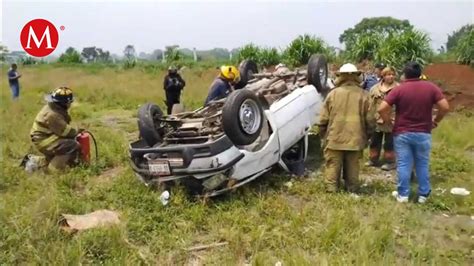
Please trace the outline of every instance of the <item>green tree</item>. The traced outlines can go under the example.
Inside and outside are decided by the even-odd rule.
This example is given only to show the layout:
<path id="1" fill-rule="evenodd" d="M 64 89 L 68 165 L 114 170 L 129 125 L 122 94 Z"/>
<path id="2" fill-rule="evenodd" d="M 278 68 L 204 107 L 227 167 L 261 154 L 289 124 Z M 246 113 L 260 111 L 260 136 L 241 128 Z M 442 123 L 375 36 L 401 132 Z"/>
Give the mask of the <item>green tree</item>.
<path id="1" fill-rule="evenodd" d="M 165 49 L 165 58 L 166 62 L 170 63 L 171 62 L 175 62 L 180 60 L 184 58 L 184 54 L 179 50 L 179 45 L 172 45 L 170 46 L 166 46 Z M 192 51 L 189 52 L 192 53 Z"/>
<path id="2" fill-rule="evenodd" d="M 125 69 L 127 69 L 135 67 L 136 63 L 136 53 L 135 49 L 133 45 L 127 45 L 124 49 L 123 53 L 124 53 L 125 58 L 124 65 L 123 65 Z"/>
<path id="3" fill-rule="evenodd" d="M 474 24 L 469 24 L 462 26 L 462 27 L 455 31 L 450 35 L 448 35 L 448 39 L 446 44 L 446 48 L 448 52 L 455 50 L 455 48 L 462 37 L 468 34 L 474 30 Z"/>
<path id="4" fill-rule="evenodd" d="M 316 54 L 323 54 L 328 55 L 330 52 L 330 50 L 325 42 L 320 38 L 306 34 L 305 35 L 301 35 L 294 39 L 284 51 L 283 54 L 283 58 L 285 63 L 291 66 L 298 66 L 306 64 L 311 56 L 311 55 Z"/>
<path id="5" fill-rule="evenodd" d="M 469 64 L 473 66 L 474 66 L 474 28 L 470 28 L 472 29 L 467 33 L 462 36 L 457 42 L 457 44 L 454 49 L 454 52 L 456 56 L 457 60 L 458 63 L 465 64 Z"/>
<path id="6" fill-rule="evenodd" d="M 63 63 L 82 63 L 81 55 L 80 55 L 78 51 L 76 51 L 73 47 L 69 47 L 65 52 L 66 53 L 61 54 L 58 60 L 58 62 Z"/>
<path id="7" fill-rule="evenodd" d="M 351 44 L 350 49 L 346 49 L 346 54 L 350 60 L 359 62 L 365 59 L 373 60 L 376 53 L 379 48 L 383 42 L 381 38 L 378 34 L 371 33 L 369 34 L 365 34 L 358 37 L 355 43 Z"/>
<path id="8" fill-rule="evenodd" d="M 358 61 L 365 59 L 372 59 L 372 55 L 378 47 L 378 44 L 374 43 L 378 39 L 384 39 L 391 35 L 413 30 L 413 27 L 408 20 L 401 20 L 390 17 L 375 17 L 371 18 L 365 18 L 352 28 L 347 29 L 339 36 L 339 42 L 345 45 L 346 50 L 349 54 L 356 53 L 360 56 L 357 57 Z"/>
<path id="9" fill-rule="evenodd" d="M 93 62 L 96 60 L 97 56 L 97 50 L 95 46 L 91 47 L 85 47 L 83 48 L 81 53 L 82 57 L 86 59 L 87 62 Z"/>
<path id="10" fill-rule="evenodd" d="M 136 52 L 134 46 L 132 45 L 128 45 L 124 48 L 124 52 L 123 52 L 125 57 L 128 61 L 132 61 L 135 60 L 136 56 Z"/>
<path id="11" fill-rule="evenodd" d="M 411 61 L 416 61 L 423 65 L 427 64 L 434 54 L 430 46 L 430 38 L 426 33 L 415 30 L 408 31 L 391 34 L 386 38 L 379 41 L 377 49 L 375 51 L 373 56 L 376 61 L 383 62 L 388 65 L 392 66 L 400 72 L 406 62 Z"/>
<path id="12" fill-rule="evenodd" d="M 110 61 L 110 52 L 108 51 L 106 51 L 101 48 L 98 48 L 96 49 L 97 53 L 97 61 L 105 63 Z"/>
<path id="13" fill-rule="evenodd" d="M 408 20 L 400 20 L 390 17 L 377 17 L 373 18 L 366 18 L 353 27 L 344 31 L 339 38 L 340 42 L 346 45 L 345 55 L 346 59 L 353 61 L 360 62 L 363 60 L 374 60 L 386 63 L 400 70 L 407 61 L 416 61 L 422 64 L 426 64 L 433 56 L 433 52 L 430 46 L 430 37 L 425 33 L 417 30 L 410 24 Z"/>
<path id="14" fill-rule="evenodd" d="M 19 63 L 21 63 L 23 65 L 32 65 L 40 63 L 38 62 L 40 61 L 30 56 L 28 56 L 20 58 Z"/>
<path id="15" fill-rule="evenodd" d="M 227 49 L 223 48 L 213 48 L 213 49 L 209 51 L 209 54 L 213 56 L 215 59 L 222 60 L 227 60 L 229 57 L 229 51 Z"/>
<path id="16" fill-rule="evenodd" d="M 9 52 L 7 46 L 0 44 L 0 62 L 4 62 L 6 58 L 6 54 Z"/>

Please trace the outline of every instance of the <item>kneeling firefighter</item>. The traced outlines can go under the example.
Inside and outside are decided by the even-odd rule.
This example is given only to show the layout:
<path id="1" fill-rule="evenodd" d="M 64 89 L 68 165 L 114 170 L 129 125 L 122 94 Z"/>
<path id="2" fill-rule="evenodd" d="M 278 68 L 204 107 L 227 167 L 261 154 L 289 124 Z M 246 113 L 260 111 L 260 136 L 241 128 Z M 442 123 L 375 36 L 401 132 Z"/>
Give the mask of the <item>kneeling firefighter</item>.
<path id="1" fill-rule="evenodd" d="M 36 149 L 45 156 L 42 166 L 48 166 L 48 170 L 52 172 L 64 169 L 68 166 L 74 166 L 78 163 L 80 152 L 80 146 L 75 137 L 84 130 L 75 128 L 70 125 L 71 119 L 68 110 L 74 100 L 73 94 L 71 89 L 67 87 L 60 87 L 50 94 L 46 95 L 45 99 L 47 103 L 36 116 L 30 134 L 31 140 Z"/>

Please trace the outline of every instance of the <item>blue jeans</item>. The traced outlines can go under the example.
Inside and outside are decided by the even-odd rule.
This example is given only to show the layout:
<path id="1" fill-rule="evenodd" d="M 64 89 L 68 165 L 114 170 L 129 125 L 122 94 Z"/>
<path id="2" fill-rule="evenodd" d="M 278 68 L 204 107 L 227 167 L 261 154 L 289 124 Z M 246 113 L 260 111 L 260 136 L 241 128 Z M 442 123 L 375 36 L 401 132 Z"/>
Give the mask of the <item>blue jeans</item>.
<path id="1" fill-rule="evenodd" d="M 17 99 L 19 97 L 20 89 L 19 84 L 10 84 L 10 86 L 12 93 L 12 97 L 13 99 Z"/>
<path id="2" fill-rule="evenodd" d="M 397 160 L 398 190 L 398 195 L 405 197 L 409 196 L 410 188 L 410 179 L 414 163 L 418 184 L 418 195 L 428 197 L 431 191 L 429 175 L 429 163 L 431 148 L 431 134 L 425 133 L 410 132 L 401 134 L 394 136 L 394 144 Z"/>

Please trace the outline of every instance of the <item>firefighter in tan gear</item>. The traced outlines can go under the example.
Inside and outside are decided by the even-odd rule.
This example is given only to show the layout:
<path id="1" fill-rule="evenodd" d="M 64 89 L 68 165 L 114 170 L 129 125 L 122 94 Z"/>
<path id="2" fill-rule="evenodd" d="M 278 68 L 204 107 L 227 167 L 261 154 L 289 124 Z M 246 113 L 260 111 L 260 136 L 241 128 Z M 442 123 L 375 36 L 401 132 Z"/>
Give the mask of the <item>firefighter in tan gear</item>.
<path id="1" fill-rule="evenodd" d="M 70 125 L 71 119 L 68 113 L 68 110 L 74 100 L 72 90 L 67 87 L 59 87 L 53 92 L 45 97 L 47 103 L 36 116 L 30 134 L 32 142 L 36 149 L 40 151 L 45 156 L 45 160 L 42 166 L 48 166 L 48 170 L 53 172 L 64 169 L 68 166 L 74 166 L 77 162 L 80 148 L 78 142 L 74 139 L 81 130 L 75 129 Z"/>
<path id="2" fill-rule="evenodd" d="M 320 135 L 322 139 L 325 163 L 325 176 L 326 190 L 329 192 L 336 192 L 340 183 L 341 172 L 344 180 L 345 188 L 350 192 L 355 192 L 358 188 L 359 164 L 359 160 L 364 149 L 367 145 L 369 133 L 373 130 L 374 122 L 372 116 L 369 111 L 369 101 L 367 92 L 360 87 L 361 82 L 360 73 L 353 64 L 344 64 L 337 73 L 336 86 L 327 96 L 323 105 L 319 125 Z"/>

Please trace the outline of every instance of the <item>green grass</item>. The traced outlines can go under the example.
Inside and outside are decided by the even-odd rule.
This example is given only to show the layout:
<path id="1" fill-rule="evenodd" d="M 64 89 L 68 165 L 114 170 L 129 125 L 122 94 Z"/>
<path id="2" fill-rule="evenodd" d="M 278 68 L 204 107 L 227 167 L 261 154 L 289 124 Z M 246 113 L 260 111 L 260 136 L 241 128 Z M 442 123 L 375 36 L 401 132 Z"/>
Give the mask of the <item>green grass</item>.
<path id="1" fill-rule="evenodd" d="M 312 138 L 308 166 L 314 173 L 308 178 L 294 179 L 277 170 L 238 190 L 205 203 L 190 198 L 179 187 L 168 206 L 162 206 L 159 199 L 160 192 L 149 189 L 136 179 L 127 162 L 127 145 L 136 135 L 136 108 L 145 101 L 152 101 L 163 105 L 162 72 L 150 73 L 137 69 L 125 70 L 105 68 L 65 67 L 40 66 L 23 69 L 21 101 L 12 103 L 6 81 L 2 79 L 1 114 L 1 145 L 2 152 L 0 186 L 0 263 L 5 264 L 114 264 L 124 265 L 147 264 L 170 265 L 192 263 L 211 265 L 273 265 L 279 260 L 285 265 L 340 265 L 435 264 L 440 265 L 457 264 L 472 265 L 472 229 L 473 197 L 455 197 L 448 192 L 451 187 L 458 186 L 474 191 L 473 142 L 474 122 L 471 117 L 461 114 L 453 114 L 447 117 L 434 132 L 434 144 L 431 167 L 434 192 L 429 203 L 423 206 L 412 203 L 404 205 L 397 204 L 389 195 L 394 186 L 383 177 L 369 183 L 359 200 L 346 193 L 326 194 L 322 185 L 320 152 L 317 139 Z M 56 86 L 67 83 L 75 90 L 77 101 L 71 112 L 75 123 L 87 126 L 99 140 L 100 160 L 94 167 L 74 169 L 63 174 L 47 175 L 40 173 L 28 175 L 17 166 L 21 156 L 31 150 L 28 134 L 34 116 L 43 104 L 42 95 Z M 62 213 L 81 214 L 100 209 L 110 209 L 120 212 L 122 224 L 111 228 L 99 228 L 71 235 L 60 231 L 57 223 Z M 207 92 L 207 88 L 216 73 L 212 70 L 193 70 L 183 72 L 187 83 L 183 101 L 190 110 L 201 105 Z M 195 252 L 186 251 L 190 246 L 228 241 L 226 246 Z M 381 174 L 370 169 L 363 169 L 362 177 Z M 294 185 L 289 188 L 284 184 L 289 181 Z"/>

